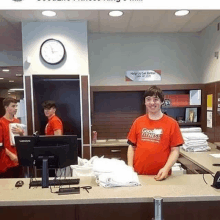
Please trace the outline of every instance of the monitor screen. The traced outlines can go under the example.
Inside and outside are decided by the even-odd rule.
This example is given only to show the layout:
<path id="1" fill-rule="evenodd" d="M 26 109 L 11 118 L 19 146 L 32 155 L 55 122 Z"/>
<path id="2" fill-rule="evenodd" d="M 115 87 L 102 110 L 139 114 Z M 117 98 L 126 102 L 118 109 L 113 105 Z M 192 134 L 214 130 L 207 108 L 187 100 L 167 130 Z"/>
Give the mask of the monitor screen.
<path id="1" fill-rule="evenodd" d="M 61 168 L 66 167 L 72 165 L 78 164 L 78 154 L 77 135 L 64 135 L 62 136 L 19 136 L 15 137 L 15 142 L 17 150 L 19 164 L 22 166 L 35 166 L 38 168 L 42 168 L 42 178 L 48 179 L 48 168 Z"/>
<path id="2" fill-rule="evenodd" d="M 62 136 L 21 136 L 15 137 L 16 148 L 17 148 L 19 164 L 23 166 L 31 166 L 35 165 L 38 169 L 42 167 L 42 159 L 48 159 L 48 168 L 62 168 L 71 165 L 77 164 L 78 151 L 77 140 L 77 135 L 64 135 Z"/>

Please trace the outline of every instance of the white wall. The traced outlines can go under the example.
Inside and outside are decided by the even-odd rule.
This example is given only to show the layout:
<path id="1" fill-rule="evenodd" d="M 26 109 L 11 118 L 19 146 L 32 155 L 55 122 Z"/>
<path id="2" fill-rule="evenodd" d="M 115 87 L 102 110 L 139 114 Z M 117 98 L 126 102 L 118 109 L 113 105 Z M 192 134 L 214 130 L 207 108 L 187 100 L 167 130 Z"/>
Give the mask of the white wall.
<path id="1" fill-rule="evenodd" d="M 0 52 L 0 66 L 5 66 L 3 67 L 10 66 L 21 66 L 23 65 L 22 56 L 22 51 L 4 51 Z"/>
<path id="2" fill-rule="evenodd" d="M 219 23 L 220 22 L 220 18 L 219 18 L 214 21 L 214 22 L 201 32 L 201 52 L 200 56 L 201 58 L 201 68 L 203 83 L 215 82 L 220 80 L 220 31 L 217 31 L 217 23 Z M 219 57 L 218 59 L 214 57 L 215 52 L 219 52 Z"/>
<path id="3" fill-rule="evenodd" d="M 38 74 L 77 74 L 88 75 L 89 72 L 88 67 L 88 60 L 87 37 L 87 21 L 80 21 L 76 22 L 22 22 L 22 35 L 23 57 L 23 67 L 25 75 Z M 60 64 L 54 65 L 50 65 L 44 62 L 40 57 L 40 48 L 42 43 L 49 38 L 53 38 L 59 40 L 64 44 L 66 52 L 66 57 Z M 26 63 L 28 55 L 31 59 L 31 64 Z"/>
<path id="4" fill-rule="evenodd" d="M 144 34 L 129 34 L 89 34 L 89 42 L 88 46 L 89 50 L 89 61 L 91 85 L 93 86 L 114 85 L 132 85 L 155 84 L 181 84 L 200 83 L 202 82 L 200 66 L 201 65 L 200 46 L 200 37 L 196 34 L 180 34 L 176 33 L 170 34 L 166 33 Z M 130 70 L 155 70 L 158 69 L 162 71 L 162 81 L 150 82 L 125 82 L 125 71 Z"/>

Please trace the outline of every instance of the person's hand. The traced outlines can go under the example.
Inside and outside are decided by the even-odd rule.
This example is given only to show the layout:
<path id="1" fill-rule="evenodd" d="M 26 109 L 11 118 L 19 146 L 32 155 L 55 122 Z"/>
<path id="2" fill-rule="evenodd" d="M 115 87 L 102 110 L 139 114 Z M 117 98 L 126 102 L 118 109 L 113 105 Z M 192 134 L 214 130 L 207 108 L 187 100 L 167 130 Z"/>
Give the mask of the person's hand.
<path id="1" fill-rule="evenodd" d="M 163 167 L 164 168 L 160 169 L 158 173 L 154 178 L 156 181 L 160 181 L 166 179 L 168 175 L 169 171 L 169 170 Z"/>
<path id="2" fill-rule="evenodd" d="M 14 162 L 18 162 L 18 158 L 15 154 L 11 152 L 6 148 L 5 150 L 8 157 Z"/>
<path id="3" fill-rule="evenodd" d="M 17 126 L 12 128 L 12 133 L 15 134 L 23 135 L 23 131 L 24 133 L 23 129 L 19 128 L 19 126 L 15 125 Z"/>

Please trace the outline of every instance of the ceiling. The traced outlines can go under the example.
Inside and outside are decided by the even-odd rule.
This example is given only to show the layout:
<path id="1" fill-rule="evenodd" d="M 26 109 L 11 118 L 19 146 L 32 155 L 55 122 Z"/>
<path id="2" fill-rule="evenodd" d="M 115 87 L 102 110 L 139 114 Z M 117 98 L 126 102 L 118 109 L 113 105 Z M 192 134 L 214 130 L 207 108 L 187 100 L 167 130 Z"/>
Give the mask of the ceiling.
<path id="1" fill-rule="evenodd" d="M 4 80 L 0 79 L 0 89 L 20 88 L 24 87 L 23 86 L 23 67 L 21 66 L 9 66 L 11 67 L 6 67 L 11 71 L 7 72 L 4 72 L 1 70 L 6 69 L 5 67 L 0 67 L 0 78 L 5 78 L 3 79 Z M 16 76 L 16 74 L 22 75 L 20 76 Z M 8 82 L 10 81 L 15 81 L 13 82 Z"/>
<path id="2" fill-rule="evenodd" d="M 175 10 L 123 10 L 124 15 L 120 17 L 110 17 L 108 14 L 110 10 L 55 10 L 57 14 L 55 17 L 46 17 L 42 15 L 41 10 L 0 10 L 0 51 L 22 51 L 22 39 L 21 22 L 25 21 L 32 22 L 55 21 L 65 21 L 88 20 L 88 31 L 91 33 L 189 33 L 191 32 L 196 33 L 201 31 L 214 21 L 214 20 L 220 16 L 220 10 L 192 10 L 187 16 L 177 17 L 174 14 Z M 4 81 L 0 80 L 0 88 L 12 88 L 12 83 L 7 82 L 8 78 L 15 80 L 13 87 L 22 87 L 22 77 L 16 77 L 14 73 L 23 72 L 22 67 L 8 67 L 11 69 L 9 73 L 0 72 L 0 77 L 5 77 Z"/>

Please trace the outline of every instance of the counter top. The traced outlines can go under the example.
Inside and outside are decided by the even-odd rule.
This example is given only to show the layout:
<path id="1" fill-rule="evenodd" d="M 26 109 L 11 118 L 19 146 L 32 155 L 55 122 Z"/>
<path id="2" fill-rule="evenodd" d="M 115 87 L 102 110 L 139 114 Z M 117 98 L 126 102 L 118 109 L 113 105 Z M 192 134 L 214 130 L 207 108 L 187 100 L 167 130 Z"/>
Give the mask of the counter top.
<path id="1" fill-rule="evenodd" d="M 128 146 L 127 141 L 127 139 L 117 139 L 113 140 L 111 139 L 109 140 L 96 140 L 98 141 L 94 144 L 92 144 L 92 147 L 108 147 L 123 146 Z"/>
<path id="2" fill-rule="evenodd" d="M 203 152 L 187 152 L 182 149 L 180 150 L 180 154 L 182 155 L 205 170 L 206 170 L 211 173 L 215 173 L 214 174 L 218 171 L 220 171 L 220 166 L 214 166 L 211 164 L 215 163 L 219 163 L 220 165 L 220 158 L 216 158 L 210 155 L 211 154 L 220 154 L 220 150 L 216 149 L 216 145 L 211 143 L 209 143 L 209 145 L 211 149 L 211 151 Z"/>
<path id="3" fill-rule="evenodd" d="M 217 146 L 220 146 L 220 142 L 215 142 L 213 143 Z"/>
<path id="4" fill-rule="evenodd" d="M 128 203 L 149 202 L 153 202 L 153 198 L 156 196 L 161 196 L 165 202 L 174 202 L 197 201 L 213 201 L 220 200 L 220 191 L 210 186 L 213 182 L 213 177 L 209 174 L 205 174 L 204 177 L 208 185 L 203 181 L 203 175 L 198 174 L 192 175 L 171 176 L 163 181 L 155 181 L 153 176 L 138 176 L 142 185 L 137 187 L 127 187 L 105 188 L 98 186 L 97 185 L 94 177 L 81 177 L 80 186 L 91 185 L 93 188 L 87 193 L 84 189 L 80 189 L 80 194 L 60 195 L 50 192 L 50 188 L 46 188 L 42 189 L 41 187 L 29 189 L 29 179 L 23 179 L 24 183 L 23 187 L 19 188 L 15 188 L 15 182 L 19 179 L 0 179 L 0 206 L 7 206 L 50 205 L 82 204 L 118 203 Z M 57 191 L 59 187 L 52 187 L 52 191 Z"/>

